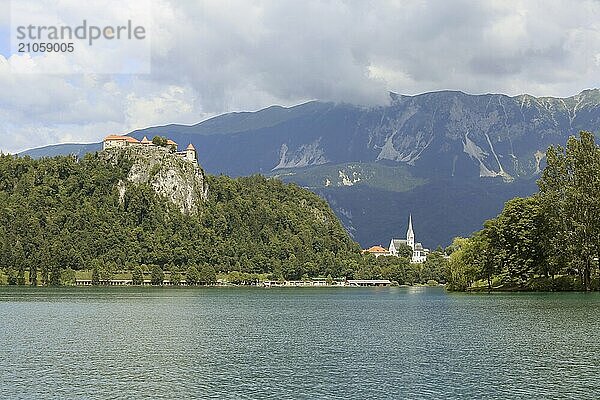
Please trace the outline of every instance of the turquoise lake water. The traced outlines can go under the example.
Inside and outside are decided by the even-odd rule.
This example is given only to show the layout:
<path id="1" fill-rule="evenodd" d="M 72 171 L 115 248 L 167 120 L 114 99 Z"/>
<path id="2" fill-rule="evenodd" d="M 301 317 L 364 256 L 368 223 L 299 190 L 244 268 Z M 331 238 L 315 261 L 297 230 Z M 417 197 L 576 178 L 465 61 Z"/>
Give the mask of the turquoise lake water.
<path id="1" fill-rule="evenodd" d="M 0 399 L 139 399 L 143 398 L 320 399 L 569 398 L 600 398 L 600 293 L 508 294 L 450 294 L 439 288 L 283 288 L 266 289 L 182 288 L 32 288 L 0 287 Z"/>

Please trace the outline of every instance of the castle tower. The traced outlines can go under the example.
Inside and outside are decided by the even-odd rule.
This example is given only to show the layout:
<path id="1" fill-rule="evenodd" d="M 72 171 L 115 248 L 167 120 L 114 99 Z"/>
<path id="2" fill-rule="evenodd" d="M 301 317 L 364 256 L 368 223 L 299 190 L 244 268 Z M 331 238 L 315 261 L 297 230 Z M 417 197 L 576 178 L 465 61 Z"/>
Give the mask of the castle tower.
<path id="1" fill-rule="evenodd" d="M 187 147 L 185 151 L 185 158 L 188 160 L 193 161 L 197 161 L 197 154 L 194 146 L 190 143 Z"/>
<path id="2" fill-rule="evenodd" d="M 414 252 L 415 246 L 415 238 L 412 225 L 412 216 L 413 215 L 409 214 L 409 222 L 406 239 L 406 244 L 411 247 Z"/>

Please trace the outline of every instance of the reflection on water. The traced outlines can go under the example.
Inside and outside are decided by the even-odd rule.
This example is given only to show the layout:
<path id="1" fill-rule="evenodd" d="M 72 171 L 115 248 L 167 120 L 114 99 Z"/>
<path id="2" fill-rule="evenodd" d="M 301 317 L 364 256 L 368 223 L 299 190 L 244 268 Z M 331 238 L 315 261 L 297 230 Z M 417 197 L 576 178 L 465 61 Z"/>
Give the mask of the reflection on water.
<path id="1" fill-rule="evenodd" d="M 68 288 L 56 289 L 1 287 L 0 292 L 0 397 L 21 399 L 40 398 L 104 399 L 109 398 L 308 398 L 599 398 L 600 340 L 600 294 L 565 293 L 557 294 L 449 294 L 438 288 L 318 288 L 236 289 Z"/>

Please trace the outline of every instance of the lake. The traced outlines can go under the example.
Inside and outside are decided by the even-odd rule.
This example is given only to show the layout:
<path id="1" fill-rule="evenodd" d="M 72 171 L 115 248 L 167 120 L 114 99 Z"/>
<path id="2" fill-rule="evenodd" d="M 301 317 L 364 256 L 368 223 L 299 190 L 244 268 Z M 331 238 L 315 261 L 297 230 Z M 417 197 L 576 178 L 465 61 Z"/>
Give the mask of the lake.
<path id="1" fill-rule="evenodd" d="M 600 398 L 600 293 L 451 294 L 437 288 L 49 288 L 0 287 L 0 399 L 215 398 L 248 399 L 259 398 L 288 399 L 449 398 Z"/>

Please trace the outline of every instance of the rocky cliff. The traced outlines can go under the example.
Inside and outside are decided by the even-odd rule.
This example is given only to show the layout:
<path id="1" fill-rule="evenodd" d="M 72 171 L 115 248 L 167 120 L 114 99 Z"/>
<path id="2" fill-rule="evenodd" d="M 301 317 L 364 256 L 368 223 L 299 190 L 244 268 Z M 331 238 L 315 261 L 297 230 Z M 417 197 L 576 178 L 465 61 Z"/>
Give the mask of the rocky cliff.
<path id="1" fill-rule="evenodd" d="M 126 165 L 130 168 L 127 177 L 127 181 L 133 184 L 149 184 L 157 194 L 166 198 L 180 209 L 185 214 L 196 214 L 199 210 L 199 204 L 208 198 L 208 186 L 203 169 L 197 163 L 186 160 L 173 153 L 166 148 L 153 146 L 130 146 L 132 147 L 105 149 L 98 154 L 100 158 L 114 165 Z M 127 182 L 119 182 L 118 186 L 120 193 L 120 198 L 123 199 L 127 188 Z"/>

